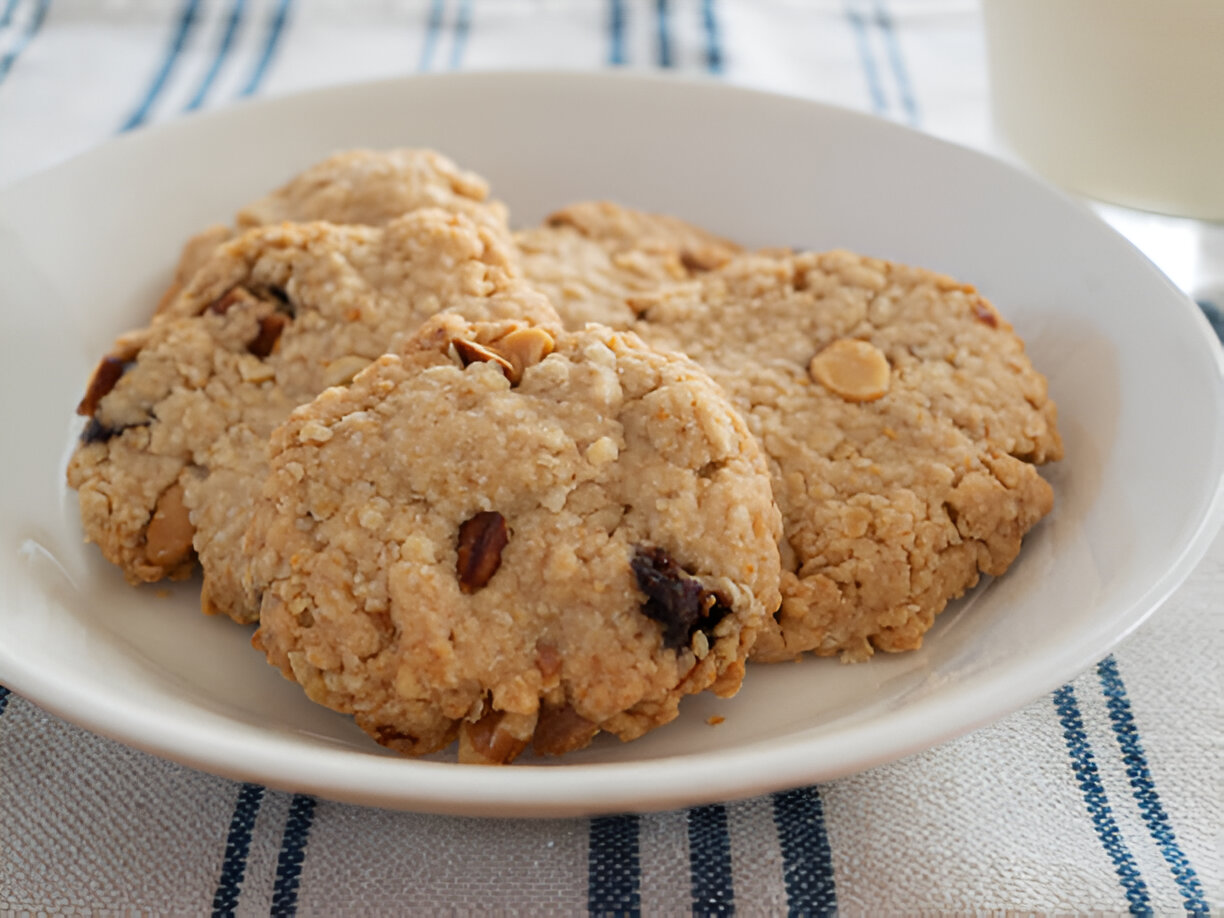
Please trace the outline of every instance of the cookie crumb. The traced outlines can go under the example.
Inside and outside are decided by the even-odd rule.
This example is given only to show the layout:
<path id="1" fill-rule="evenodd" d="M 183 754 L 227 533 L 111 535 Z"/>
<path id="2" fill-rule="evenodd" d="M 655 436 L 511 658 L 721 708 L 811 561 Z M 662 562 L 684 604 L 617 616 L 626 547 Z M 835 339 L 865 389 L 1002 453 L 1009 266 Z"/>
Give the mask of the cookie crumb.
<path id="1" fill-rule="evenodd" d="M 717 726 L 725 722 L 725 717 L 718 715 L 712 715 L 706 719 L 706 723 L 711 726 Z"/>

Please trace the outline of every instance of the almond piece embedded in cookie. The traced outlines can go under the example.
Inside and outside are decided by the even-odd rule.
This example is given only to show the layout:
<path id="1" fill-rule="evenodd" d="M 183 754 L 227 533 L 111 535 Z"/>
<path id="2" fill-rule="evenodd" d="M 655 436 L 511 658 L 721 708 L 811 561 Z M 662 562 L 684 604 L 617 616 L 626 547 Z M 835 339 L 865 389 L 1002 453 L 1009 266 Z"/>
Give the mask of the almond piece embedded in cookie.
<path id="1" fill-rule="evenodd" d="M 338 358 L 328 363 L 323 380 L 325 386 L 329 387 L 349 384 L 357 374 L 372 362 L 369 358 L 358 355 L 347 355 Z"/>
<path id="2" fill-rule="evenodd" d="M 533 366 L 553 351 L 555 342 L 551 334 L 541 327 L 517 328 L 492 342 L 478 342 L 457 338 L 452 342 L 464 366 L 479 362 L 493 363 L 499 367 L 512 385 L 517 385 L 528 367 Z"/>
<path id="3" fill-rule="evenodd" d="M 498 366 L 506 377 L 513 382 L 514 367 L 508 359 L 491 347 L 457 337 L 452 343 L 463 365 L 467 366 L 473 363 L 490 363 Z"/>
<path id="4" fill-rule="evenodd" d="M 517 384 L 521 379 L 525 369 L 538 363 L 555 349 L 555 340 L 546 330 L 539 328 L 522 328 L 513 331 L 496 341 L 492 347 L 510 362 L 512 370 L 509 378 L 512 384 Z"/>
<path id="5" fill-rule="evenodd" d="M 813 357 L 807 369 L 814 380 L 847 401 L 858 402 L 870 402 L 882 397 L 888 392 L 890 373 L 888 361 L 884 354 L 869 342 L 852 339 L 839 339 L 826 347 Z"/>
<path id="6" fill-rule="evenodd" d="M 188 558 L 192 550 L 194 531 L 190 518 L 190 513 L 184 501 L 184 490 L 181 484 L 175 483 L 164 492 L 158 500 L 146 533 L 146 554 L 152 563 L 169 569 L 177 567 Z"/>
<path id="7" fill-rule="evenodd" d="M 408 755 L 435 752 L 459 733 L 461 762 L 509 763 L 529 740 L 542 755 L 582 748 L 602 729 L 628 741 L 676 717 L 683 696 L 708 690 L 735 693 L 751 643 L 778 603 L 779 523 L 760 446 L 716 385 L 684 355 L 647 348 L 637 337 L 591 326 L 580 332 L 539 334 L 517 322 L 476 323 L 439 315 L 344 387 L 330 389 L 293 414 L 272 436 L 269 473 L 246 535 L 255 589 L 262 597 L 259 642 L 270 662 L 301 684 L 313 700 L 348 714 L 377 741 Z M 456 362 L 452 344 L 524 354 L 521 379 L 510 385 L 495 361 Z M 295 610 L 310 609 L 309 625 Z"/>
<path id="8" fill-rule="evenodd" d="M 458 760 L 463 764 L 503 765 L 512 763 L 531 741 L 538 718 L 537 714 L 516 714 L 493 710 L 475 722 L 466 722 L 461 725 L 459 735 Z"/>

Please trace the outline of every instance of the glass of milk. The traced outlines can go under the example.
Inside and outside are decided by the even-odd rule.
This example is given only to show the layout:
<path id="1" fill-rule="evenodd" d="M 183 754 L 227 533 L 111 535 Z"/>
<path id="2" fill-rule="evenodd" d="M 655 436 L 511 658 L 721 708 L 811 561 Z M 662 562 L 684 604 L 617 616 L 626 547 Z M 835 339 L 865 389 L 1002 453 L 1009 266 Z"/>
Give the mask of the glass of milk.
<path id="1" fill-rule="evenodd" d="M 1209 220 L 1224 220 L 1224 0 L 983 0 L 993 111 L 997 131 L 1022 159 L 1056 183 L 1095 198 L 1135 208 Z"/>

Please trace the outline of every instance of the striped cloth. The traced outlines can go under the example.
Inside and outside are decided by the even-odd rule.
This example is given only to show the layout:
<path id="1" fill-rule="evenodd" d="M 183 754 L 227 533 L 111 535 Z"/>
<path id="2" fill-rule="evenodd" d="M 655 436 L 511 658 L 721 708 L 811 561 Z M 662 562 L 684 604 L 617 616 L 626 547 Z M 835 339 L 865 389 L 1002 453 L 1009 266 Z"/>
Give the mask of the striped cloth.
<path id="1" fill-rule="evenodd" d="M 1154 620 L 1095 668 L 1014 716 L 952 743 L 854 777 L 741 802 L 651 815 L 546 821 L 480 821 L 369 810 L 232 782 L 144 755 L 66 724 L 0 688 L 0 910 L 58 913 L 253 914 L 451 913 L 841 914 L 1058 913 L 1207 914 L 1223 907 L 1224 707 L 1219 676 L 1224 640 L 1216 605 L 1224 584 L 1224 541 L 1217 541 L 1195 574 Z M 630 67 L 699 72 L 872 111 L 959 142 L 991 146 L 978 8 L 960 0 L 608 0 L 599 3 L 540 0 L 0 0 L 0 183 L 14 179 L 127 131 L 248 96 L 393 74 L 461 68 Z M 1105 214 L 1201 302 L 1217 324 L 1224 281 L 1224 228 L 1105 210 Z"/>

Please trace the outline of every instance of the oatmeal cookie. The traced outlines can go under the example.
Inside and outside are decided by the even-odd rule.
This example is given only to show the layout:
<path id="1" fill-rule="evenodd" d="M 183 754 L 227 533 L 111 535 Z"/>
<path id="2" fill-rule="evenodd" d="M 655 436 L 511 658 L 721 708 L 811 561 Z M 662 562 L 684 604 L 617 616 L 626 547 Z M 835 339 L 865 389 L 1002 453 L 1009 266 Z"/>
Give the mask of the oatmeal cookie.
<path id="1" fill-rule="evenodd" d="M 406 755 L 438 751 L 459 735 L 462 762 L 508 763 L 531 741 L 538 753 L 555 754 L 583 747 L 600 730 L 630 740 L 674 718 L 682 696 L 708 689 L 726 697 L 739 689 L 747 648 L 778 603 L 778 518 L 762 453 L 738 414 L 704 372 L 685 357 L 648 348 L 636 336 L 598 327 L 554 335 L 513 322 L 471 324 L 454 316 L 440 316 L 341 389 L 331 389 L 296 411 L 272 436 L 271 470 L 246 536 L 255 588 L 263 596 L 256 645 L 315 701 L 348 714 L 377 741 Z"/>
<path id="2" fill-rule="evenodd" d="M 572 287 L 582 304 L 557 296 L 555 303 L 568 327 L 596 318 L 633 330 L 654 345 L 685 350 L 724 387 L 764 445 L 784 523 L 782 608 L 753 651 L 754 660 L 786 660 L 806 651 L 861 660 L 877 649 L 897 651 L 917 648 L 937 613 L 976 582 L 980 572 L 1001 575 L 1015 558 L 1023 536 L 1052 506 L 1053 492 L 1032 465 L 1061 457 L 1055 405 L 1010 325 L 972 287 L 935 273 L 843 252 L 740 255 L 708 272 L 661 282 L 649 291 L 636 273 L 609 266 L 614 280 L 593 293 L 582 273 Z M 570 265 L 584 265 L 568 251 L 578 245 L 596 262 L 622 241 L 616 232 L 605 240 L 540 229 L 536 257 L 523 262 L 529 278 L 542 273 L 557 287 Z"/>
<path id="3" fill-rule="evenodd" d="M 278 189 L 241 209 L 235 217 L 236 231 L 220 224 L 210 227 L 186 242 L 171 284 L 159 303 L 158 312 L 164 311 L 219 245 L 245 229 L 285 222 L 324 222 L 378 226 L 418 209 L 435 208 L 461 214 L 508 240 L 506 206 L 489 198 L 487 182 L 434 151 L 421 149 L 395 149 L 387 151 L 355 150 L 339 153 L 309 168 Z"/>
<path id="4" fill-rule="evenodd" d="M 508 249 L 491 232 L 460 215 L 427 208 L 378 228 L 312 223 L 254 229 L 216 249 L 169 308 L 146 329 L 123 336 L 96 371 L 78 411 L 90 419 L 68 469 L 68 482 L 77 489 L 85 532 L 133 583 L 190 575 L 198 555 L 205 572 L 203 607 L 245 622 L 258 613 L 253 598 L 243 590 L 240 544 L 253 499 L 265 474 L 267 439 L 294 407 L 345 381 L 386 351 L 395 334 L 414 331 L 426 318 L 447 307 L 474 318 L 518 317 L 555 325 L 556 315 L 542 296 L 521 286 Z"/>
<path id="5" fill-rule="evenodd" d="M 605 202 L 585 202 L 570 206 L 550 216 L 544 226 L 519 231 L 514 235 L 524 270 L 536 288 L 548 295 L 571 328 L 581 328 L 587 321 L 627 328 L 636 317 L 629 303 L 639 294 L 649 294 L 667 284 L 687 280 L 694 275 L 721 266 L 742 250 L 735 244 L 673 217 L 640 212 Z"/>

